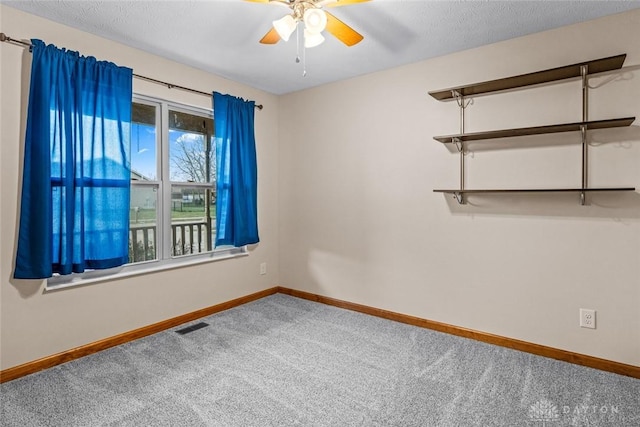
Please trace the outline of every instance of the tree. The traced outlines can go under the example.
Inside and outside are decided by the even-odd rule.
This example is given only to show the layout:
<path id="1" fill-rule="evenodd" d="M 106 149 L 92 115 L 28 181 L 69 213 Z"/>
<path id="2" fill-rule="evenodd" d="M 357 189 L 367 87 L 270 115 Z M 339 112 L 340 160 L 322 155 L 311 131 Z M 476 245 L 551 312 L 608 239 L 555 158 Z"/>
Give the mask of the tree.
<path id="1" fill-rule="evenodd" d="M 176 140 L 175 148 L 171 153 L 171 180 L 185 182 L 212 182 L 215 178 L 216 169 L 214 158 L 214 151 L 211 146 L 211 140 L 205 141 L 205 135 L 192 133 L 182 133 Z"/>

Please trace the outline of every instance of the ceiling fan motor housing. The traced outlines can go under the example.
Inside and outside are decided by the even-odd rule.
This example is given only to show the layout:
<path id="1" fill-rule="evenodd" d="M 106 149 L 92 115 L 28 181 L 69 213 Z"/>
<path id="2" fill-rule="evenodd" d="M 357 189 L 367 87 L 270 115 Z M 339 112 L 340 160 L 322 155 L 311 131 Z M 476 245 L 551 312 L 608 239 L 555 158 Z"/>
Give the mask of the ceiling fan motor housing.
<path id="1" fill-rule="evenodd" d="M 291 14 L 273 22 L 273 27 L 259 42 L 265 44 L 274 44 L 281 40 L 288 41 L 300 21 L 304 22 L 304 29 L 305 47 L 315 47 L 325 40 L 321 33 L 326 29 L 332 35 L 348 46 L 352 46 L 363 40 L 363 36 L 332 14 L 324 11 L 322 7 L 344 6 L 359 3 L 364 3 L 371 0 L 245 0 L 260 3 L 272 3 L 291 8 Z"/>

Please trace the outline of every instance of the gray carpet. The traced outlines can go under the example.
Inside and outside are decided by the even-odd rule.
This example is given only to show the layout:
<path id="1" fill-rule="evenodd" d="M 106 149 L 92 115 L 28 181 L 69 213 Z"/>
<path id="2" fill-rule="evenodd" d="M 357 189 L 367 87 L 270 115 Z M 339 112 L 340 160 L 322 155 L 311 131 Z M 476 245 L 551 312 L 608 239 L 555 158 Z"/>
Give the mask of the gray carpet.
<path id="1" fill-rule="evenodd" d="M 207 322 L 209 326 L 184 335 L 174 332 L 186 325 L 1 385 L 1 426 L 8 426 L 413 426 L 640 426 L 640 380 L 577 366 L 278 294 L 194 322 Z"/>

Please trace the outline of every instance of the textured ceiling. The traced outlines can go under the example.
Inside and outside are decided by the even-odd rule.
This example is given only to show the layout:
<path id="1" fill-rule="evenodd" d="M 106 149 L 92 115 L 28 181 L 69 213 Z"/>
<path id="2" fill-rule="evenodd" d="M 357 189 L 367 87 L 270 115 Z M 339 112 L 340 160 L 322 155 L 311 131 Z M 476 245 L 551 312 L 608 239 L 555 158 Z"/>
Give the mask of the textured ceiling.
<path id="1" fill-rule="evenodd" d="M 303 76 L 302 64 L 296 64 L 296 34 L 287 42 L 280 41 L 277 45 L 264 45 L 257 42 L 269 30 L 272 21 L 287 14 L 287 9 L 281 6 L 246 2 L 241 0 L 203 1 L 51 1 L 3 1 L 3 4 L 109 39 L 195 67 L 276 94 L 282 94 L 508 39 L 600 17 L 640 7 L 640 0 L 630 1 L 433 1 L 379 0 L 331 9 L 332 13 L 362 34 L 366 39 L 352 47 L 347 47 L 329 35 L 321 46 L 306 50 L 307 75 Z M 37 38 L 37 34 L 8 34 L 16 38 Z"/>

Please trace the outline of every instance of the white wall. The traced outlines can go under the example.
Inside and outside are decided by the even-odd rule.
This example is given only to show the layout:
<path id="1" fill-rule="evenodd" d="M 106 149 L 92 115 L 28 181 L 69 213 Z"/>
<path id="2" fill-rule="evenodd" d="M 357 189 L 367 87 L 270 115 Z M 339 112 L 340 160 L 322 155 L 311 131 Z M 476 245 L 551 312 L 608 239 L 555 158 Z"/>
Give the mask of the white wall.
<path id="1" fill-rule="evenodd" d="M 283 96 L 280 101 L 280 285 L 310 292 L 571 351 L 640 366 L 640 192 L 590 195 L 588 206 L 580 206 L 578 194 L 490 196 L 472 196 L 464 207 L 431 189 L 458 187 L 458 157 L 431 137 L 459 132 L 458 109 L 454 102 L 438 102 L 426 94 L 430 91 L 625 53 L 629 54 L 622 71 L 590 79 L 590 120 L 637 116 L 636 127 L 617 132 L 592 134 L 590 153 L 590 186 L 640 186 L 640 9 L 627 13 L 533 35 Z M 488 147 L 473 146 L 467 158 L 467 188 L 580 187 L 581 148 L 578 134 L 519 139 Z M 578 121 L 582 120 L 580 81 L 573 81 L 480 97 L 467 110 L 467 132 Z M 578 312 L 580 307 L 597 309 L 598 329 L 590 330 L 578 327 Z"/>
<path id="2" fill-rule="evenodd" d="M 249 257 L 218 262 L 47 293 L 41 281 L 16 281 L 12 279 L 15 251 L 21 164 L 31 59 L 27 49 L 0 42 L 1 119 L 0 170 L 1 189 L 0 204 L 0 290 L 1 328 L 0 369 L 4 369 L 150 324 L 278 285 L 278 205 L 278 103 L 278 97 L 167 60 L 0 5 L 0 26 L 3 32 L 17 39 L 40 38 L 46 42 L 133 68 L 135 73 L 205 91 L 217 91 L 255 100 L 265 106 L 264 110 L 256 112 L 256 132 L 259 176 L 258 211 L 261 243 L 252 249 Z M 211 109 L 210 98 L 164 87 L 134 79 L 134 92 Z M 260 262 L 268 262 L 267 276 L 259 276 Z"/>

